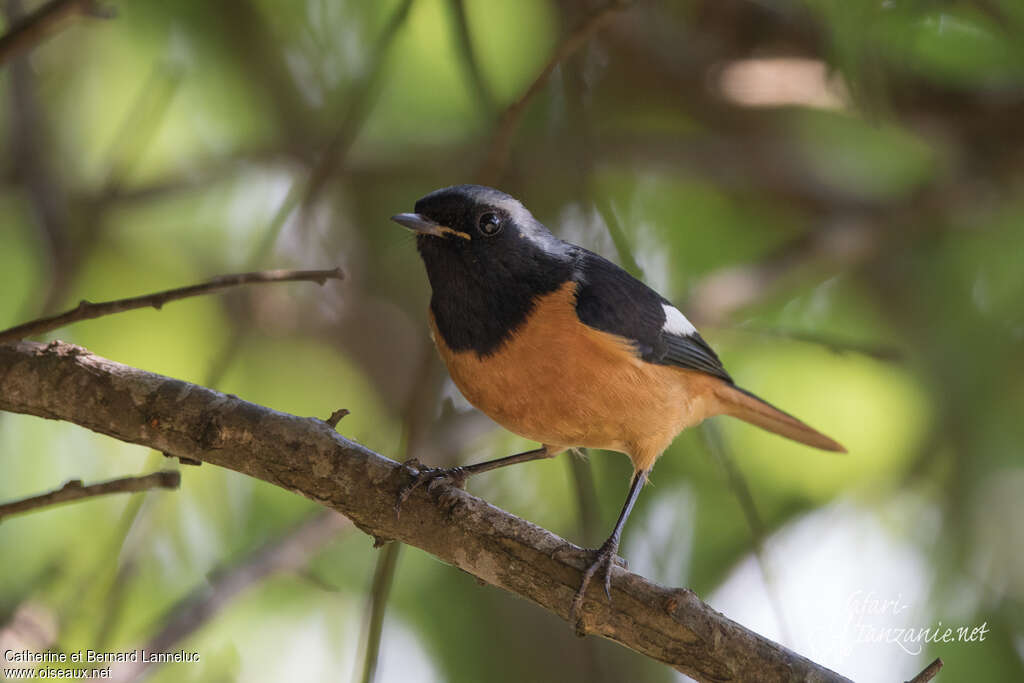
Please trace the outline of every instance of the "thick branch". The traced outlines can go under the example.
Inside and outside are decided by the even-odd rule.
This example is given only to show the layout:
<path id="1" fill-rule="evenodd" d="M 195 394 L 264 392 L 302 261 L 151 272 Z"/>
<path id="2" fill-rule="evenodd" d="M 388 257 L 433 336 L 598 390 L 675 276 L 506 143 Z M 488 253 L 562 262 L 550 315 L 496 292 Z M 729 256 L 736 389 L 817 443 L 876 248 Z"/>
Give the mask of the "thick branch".
<path id="1" fill-rule="evenodd" d="M 114 493 L 139 492 L 157 488 L 177 489 L 180 484 L 180 473 L 176 471 L 160 471 L 143 476 L 122 478 L 85 486 L 77 479 L 68 481 L 60 488 L 44 494 L 6 503 L 0 505 L 0 520 L 10 516 L 58 504 Z"/>
<path id="2" fill-rule="evenodd" d="M 394 539 L 422 549 L 488 583 L 513 592 L 565 618 L 588 557 L 580 548 L 530 523 L 506 513 L 461 490 L 446 488 L 432 492 L 418 488 L 405 503 L 400 519 L 396 519 L 393 502 L 409 475 L 402 466 L 340 436 L 320 419 L 288 415 L 198 386 L 115 363 L 70 344 L 22 342 L 0 348 L 0 409 L 72 422 L 118 439 L 231 469 L 292 490 L 346 515 L 362 530 L 380 539 Z M 583 607 L 585 629 L 613 640 L 703 681 L 846 681 L 843 677 L 746 629 L 711 609 L 689 590 L 662 587 L 617 567 L 613 572 L 613 603 L 609 605 L 596 586 Z"/>
<path id="3" fill-rule="evenodd" d="M 0 332 L 0 343 L 15 341 L 56 329 L 75 322 L 146 307 L 160 308 L 168 302 L 211 293 L 224 289 L 247 284 L 292 281 L 313 281 L 322 285 L 329 279 L 344 279 L 340 267 L 329 270 L 274 270 L 219 276 L 204 283 L 123 299 L 97 303 L 82 300 L 77 307 L 56 315 L 27 322 Z"/>

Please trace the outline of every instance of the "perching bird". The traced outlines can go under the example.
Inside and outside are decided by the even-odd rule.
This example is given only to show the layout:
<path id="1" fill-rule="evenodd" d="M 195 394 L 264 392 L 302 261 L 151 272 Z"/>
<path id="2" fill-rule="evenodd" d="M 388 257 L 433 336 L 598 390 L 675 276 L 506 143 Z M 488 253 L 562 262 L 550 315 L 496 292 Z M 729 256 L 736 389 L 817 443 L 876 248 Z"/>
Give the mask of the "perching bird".
<path id="1" fill-rule="evenodd" d="M 626 500 L 611 535 L 595 553 L 572 603 L 571 615 L 577 617 L 590 578 L 601 571 L 609 601 L 611 574 L 623 527 L 655 462 L 681 431 L 717 414 L 730 415 L 796 441 L 824 450 L 846 451 L 840 444 L 734 384 L 718 357 L 685 316 L 666 299 L 610 261 L 583 248 L 558 239 L 515 198 L 487 186 L 461 185 L 437 190 L 416 201 L 415 212 L 395 215 L 391 219 L 417 233 L 417 243 L 432 289 L 430 317 L 434 342 L 453 380 L 468 401 L 511 432 L 542 444 L 537 450 L 452 469 L 421 468 L 398 502 L 417 486 L 443 477 L 463 485 L 466 476 L 517 463 L 549 457 L 576 446 L 623 452 L 630 457 L 635 468 Z"/>

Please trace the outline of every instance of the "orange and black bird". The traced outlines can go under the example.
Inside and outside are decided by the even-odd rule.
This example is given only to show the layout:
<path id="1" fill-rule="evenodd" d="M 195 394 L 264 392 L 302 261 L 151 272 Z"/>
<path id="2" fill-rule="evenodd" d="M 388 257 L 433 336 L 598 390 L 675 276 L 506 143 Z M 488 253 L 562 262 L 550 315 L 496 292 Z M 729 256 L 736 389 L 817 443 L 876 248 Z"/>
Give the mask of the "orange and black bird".
<path id="1" fill-rule="evenodd" d="M 730 415 L 803 444 L 830 451 L 846 451 L 839 443 L 738 386 L 689 320 L 669 301 L 618 266 L 595 253 L 558 239 L 512 196 L 485 186 L 459 185 L 434 191 L 415 202 L 415 213 L 396 214 L 391 219 L 414 232 L 431 287 L 430 320 L 434 342 L 456 386 L 472 404 L 511 432 L 542 444 L 538 449 L 494 460 L 451 469 L 421 468 L 400 497 L 399 505 L 414 487 L 443 478 L 462 486 L 467 476 L 517 463 L 550 457 L 576 446 L 623 452 L 635 466 L 625 503 L 610 536 L 595 553 L 573 601 L 571 613 L 577 616 L 589 581 L 599 571 L 610 601 L 610 581 L 622 530 L 656 460 L 682 430 L 715 415 Z"/>

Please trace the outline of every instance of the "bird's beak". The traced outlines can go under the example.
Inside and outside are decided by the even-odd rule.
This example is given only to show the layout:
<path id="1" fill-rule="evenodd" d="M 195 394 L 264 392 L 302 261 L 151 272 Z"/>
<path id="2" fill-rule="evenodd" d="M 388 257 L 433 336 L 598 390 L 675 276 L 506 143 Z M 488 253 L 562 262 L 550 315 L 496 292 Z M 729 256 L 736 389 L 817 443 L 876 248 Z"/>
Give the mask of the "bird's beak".
<path id="1" fill-rule="evenodd" d="M 420 214 L 414 213 L 402 213 L 391 216 L 391 220 L 417 233 L 447 238 L 450 234 L 456 236 L 469 240 L 470 236 L 463 232 L 455 230 L 437 223 Z"/>

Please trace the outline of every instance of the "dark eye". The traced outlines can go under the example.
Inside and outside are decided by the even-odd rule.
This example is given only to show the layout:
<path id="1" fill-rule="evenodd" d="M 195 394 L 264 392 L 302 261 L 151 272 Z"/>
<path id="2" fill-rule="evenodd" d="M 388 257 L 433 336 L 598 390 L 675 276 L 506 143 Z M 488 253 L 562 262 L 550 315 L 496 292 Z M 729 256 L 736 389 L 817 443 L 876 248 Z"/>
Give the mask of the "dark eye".
<path id="1" fill-rule="evenodd" d="M 501 219 L 496 213 L 490 212 L 480 215 L 478 222 L 478 226 L 481 233 L 485 236 L 492 236 L 496 235 L 501 231 L 502 227 Z"/>

